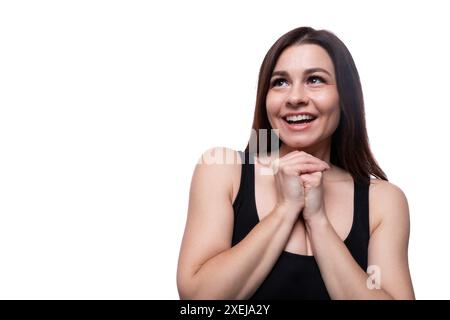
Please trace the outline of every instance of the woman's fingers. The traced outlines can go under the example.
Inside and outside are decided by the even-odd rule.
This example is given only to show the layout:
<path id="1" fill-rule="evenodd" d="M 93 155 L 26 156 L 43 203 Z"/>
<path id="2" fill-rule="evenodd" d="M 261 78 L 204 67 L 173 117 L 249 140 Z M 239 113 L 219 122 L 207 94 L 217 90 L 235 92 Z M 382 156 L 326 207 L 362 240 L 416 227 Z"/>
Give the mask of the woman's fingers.
<path id="1" fill-rule="evenodd" d="M 327 162 L 324 161 L 320 159 L 313 157 L 298 156 L 293 158 L 287 159 L 281 158 L 279 161 L 280 166 L 288 165 L 291 166 L 299 165 L 304 164 L 315 164 L 320 166 L 322 168 L 318 170 L 325 170 L 330 169 L 330 167 Z"/>
<path id="2" fill-rule="evenodd" d="M 283 172 L 283 173 L 291 175 L 298 175 L 317 172 L 318 171 L 323 171 L 328 169 L 321 163 L 299 163 L 301 164 L 285 165 L 282 167 L 280 167 Z"/>
<path id="3" fill-rule="evenodd" d="M 309 173 L 319 171 L 324 171 L 330 169 L 328 163 L 305 152 L 301 151 L 294 151 L 281 158 L 278 158 L 272 161 L 271 164 L 273 173 L 276 174 L 280 168 L 285 168 L 284 173 L 288 172 L 293 175 L 299 175 L 303 173 Z"/>
<path id="4" fill-rule="evenodd" d="M 294 151 L 290 153 L 281 158 L 279 158 L 281 164 L 282 163 L 288 164 L 297 163 L 322 163 L 325 167 L 330 168 L 330 167 L 327 162 L 326 162 L 307 153 L 303 151 Z"/>

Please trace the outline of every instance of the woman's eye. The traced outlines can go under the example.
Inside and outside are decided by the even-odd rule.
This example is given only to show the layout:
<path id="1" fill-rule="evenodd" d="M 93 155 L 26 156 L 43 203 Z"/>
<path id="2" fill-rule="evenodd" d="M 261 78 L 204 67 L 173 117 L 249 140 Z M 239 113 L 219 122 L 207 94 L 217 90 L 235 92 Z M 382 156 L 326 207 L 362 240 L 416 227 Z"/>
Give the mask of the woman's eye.
<path id="1" fill-rule="evenodd" d="M 317 76 L 311 76 L 307 79 L 307 83 L 317 84 L 326 83 L 326 82 L 323 77 Z M 271 86 L 273 87 L 277 87 L 285 85 L 288 83 L 286 79 L 282 78 L 278 78 L 273 80 L 272 79 Z"/>
<path id="2" fill-rule="evenodd" d="M 315 80 L 315 79 L 320 81 L 319 84 L 320 82 L 325 83 L 325 81 L 322 77 L 318 76 L 312 76 L 308 78 L 308 83 L 311 80 Z M 313 84 L 317 84 L 319 82 L 313 82 Z"/>
<path id="3" fill-rule="evenodd" d="M 279 86 L 283 84 L 284 83 L 282 82 L 287 83 L 285 79 L 281 78 L 279 78 L 274 80 L 273 80 L 271 84 L 272 84 L 272 87 L 277 86 Z"/>

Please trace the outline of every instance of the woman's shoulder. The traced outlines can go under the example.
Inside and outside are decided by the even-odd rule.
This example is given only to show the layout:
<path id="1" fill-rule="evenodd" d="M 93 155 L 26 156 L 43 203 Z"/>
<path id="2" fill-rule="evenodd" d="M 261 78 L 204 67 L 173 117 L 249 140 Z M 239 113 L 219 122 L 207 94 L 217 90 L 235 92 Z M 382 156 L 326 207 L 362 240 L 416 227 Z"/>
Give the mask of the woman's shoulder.
<path id="1" fill-rule="evenodd" d="M 238 165 L 242 164 L 242 160 L 240 155 L 238 151 L 225 147 L 212 147 L 203 152 L 198 160 L 197 164 L 211 165 L 217 167 L 217 166 L 226 165 L 224 168 L 228 166 Z"/>
<path id="2" fill-rule="evenodd" d="M 399 186 L 391 182 L 375 178 L 371 178 L 369 188 L 369 203 L 371 219 L 375 220 L 375 225 L 379 225 L 384 221 L 390 221 L 396 224 L 407 224 L 409 219 L 409 213 L 408 202 L 405 194 Z"/>
<path id="3" fill-rule="evenodd" d="M 226 191 L 231 202 L 239 186 L 242 163 L 243 162 L 240 153 L 233 149 L 225 147 L 212 147 L 203 152 L 199 158 L 194 173 L 194 178 L 203 180 L 205 183 L 210 184 L 212 188 L 215 186 Z"/>
<path id="4" fill-rule="evenodd" d="M 386 180 L 375 178 L 371 178 L 369 187 L 371 195 L 375 197 L 379 200 L 398 199 L 407 199 L 403 191 L 400 187 L 393 183 Z"/>

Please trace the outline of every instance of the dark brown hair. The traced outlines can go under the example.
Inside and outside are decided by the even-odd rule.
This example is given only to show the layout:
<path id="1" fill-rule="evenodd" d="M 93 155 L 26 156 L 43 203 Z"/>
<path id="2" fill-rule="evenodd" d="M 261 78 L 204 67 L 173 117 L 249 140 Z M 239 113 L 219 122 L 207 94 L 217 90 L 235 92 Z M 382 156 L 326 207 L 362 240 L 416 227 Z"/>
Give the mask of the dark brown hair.
<path id="1" fill-rule="evenodd" d="M 370 149 L 366 127 L 363 94 L 358 72 L 352 56 L 342 41 L 334 34 L 326 30 L 316 30 L 310 27 L 301 27 L 290 31 L 279 38 L 272 46 L 267 53 L 260 68 L 254 117 L 252 128 L 258 133 L 260 129 L 272 129 L 268 119 L 266 107 L 266 97 L 269 89 L 271 76 L 277 61 L 282 52 L 289 46 L 303 44 L 317 44 L 327 51 L 334 65 L 341 113 L 338 126 L 332 136 L 330 155 L 330 162 L 342 168 L 350 173 L 355 180 L 367 180 L 371 175 L 380 179 L 387 180 L 386 176 L 375 160 Z M 248 154 L 252 139 L 258 153 L 263 152 L 271 153 L 270 139 L 267 139 L 267 145 L 259 145 L 258 134 L 252 134 L 245 150 Z M 279 139 L 280 147 L 283 142 Z"/>

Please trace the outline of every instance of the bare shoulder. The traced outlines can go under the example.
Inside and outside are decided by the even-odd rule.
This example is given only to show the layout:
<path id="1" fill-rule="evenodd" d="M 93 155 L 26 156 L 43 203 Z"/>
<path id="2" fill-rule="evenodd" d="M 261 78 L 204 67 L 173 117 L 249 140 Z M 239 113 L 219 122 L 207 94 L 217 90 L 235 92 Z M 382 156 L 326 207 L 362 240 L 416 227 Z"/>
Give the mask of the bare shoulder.
<path id="1" fill-rule="evenodd" d="M 369 189 L 369 202 L 371 225 L 377 226 L 386 221 L 394 222 L 396 224 L 408 224 L 409 218 L 409 211 L 407 197 L 400 187 L 391 182 L 379 179 L 371 179 Z"/>
<path id="2" fill-rule="evenodd" d="M 231 201 L 233 198 L 233 194 L 235 193 L 236 183 L 238 184 L 240 179 L 240 173 L 242 161 L 238 152 L 232 149 L 224 147 L 213 147 L 203 152 L 197 162 L 193 179 L 197 180 L 201 180 L 205 183 L 217 185 L 223 187 L 226 191 L 229 198 Z"/>
<path id="3" fill-rule="evenodd" d="M 370 197 L 374 199 L 380 201 L 406 201 L 406 196 L 400 187 L 396 185 L 391 182 L 379 179 L 372 178 L 370 181 L 369 191 L 370 193 Z"/>
<path id="4" fill-rule="evenodd" d="M 213 147 L 203 152 L 198 162 L 200 164 L 228 165 L 241 164 L 241 158 L 238 152 L 230 148 L 222 147 Z"/>

